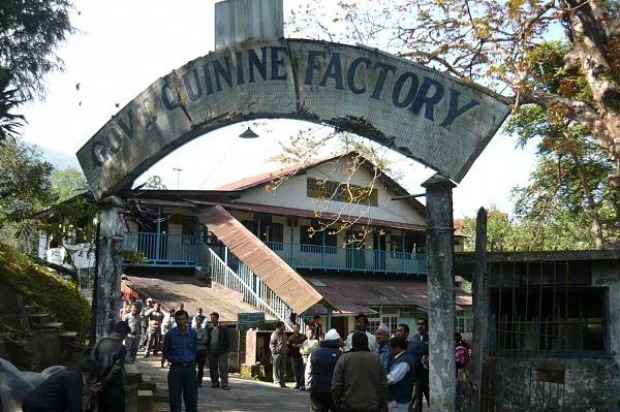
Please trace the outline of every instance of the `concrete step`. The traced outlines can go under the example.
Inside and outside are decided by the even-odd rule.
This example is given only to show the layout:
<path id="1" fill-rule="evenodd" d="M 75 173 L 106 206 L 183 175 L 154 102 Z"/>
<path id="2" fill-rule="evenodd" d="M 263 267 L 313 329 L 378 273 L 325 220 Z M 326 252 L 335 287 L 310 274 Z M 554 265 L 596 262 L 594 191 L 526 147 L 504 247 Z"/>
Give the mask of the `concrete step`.
<path id="1" fill-rule="evenodd" d="M 156 383 L 151 375 L 146 374 L 142 374 L 141 381 L 139 389 L 142 390 L 151 390 L 154 394 L 157 390 L 157 387 Z"/>
<path id="2" fill-rule="evenodd" d="M 151 412 L 153 409 L 153 391 L 149 390 L 138 390 L 137 399 L 137 412 Z"/>
<path id="3" fill-rule="evenodd" d="M 59 331 L 63 328 L 63 323 L 61 322 L 49 322 L 45 323 L 37 324 L 33 325 L 33 329 L 54 329 Z"/>
<path id="4" fill-rule="evenodd" d="M 30 323 L 31 327 L 33 327 L 36 325 L 42 324 L 50 322 L 50 315 L 45 313 L 36 313 L 28 315 L 28 319 Z"/>

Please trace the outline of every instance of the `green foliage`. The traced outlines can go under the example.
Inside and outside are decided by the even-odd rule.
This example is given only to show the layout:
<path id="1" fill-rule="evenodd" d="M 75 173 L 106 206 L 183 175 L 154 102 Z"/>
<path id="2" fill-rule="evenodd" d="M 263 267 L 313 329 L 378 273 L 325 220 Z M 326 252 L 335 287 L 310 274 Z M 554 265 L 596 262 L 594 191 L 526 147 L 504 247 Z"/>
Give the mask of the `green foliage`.
<path id="1" fill-rule="evenodd" d="M 51 174 L 50 179 L 52 190 L 55 194 L 59 203 L 83 193 L 88 190 L 88 187 L 85 176 L 81 170 L 74 168 L 68 168 L 64 169 L 54 169 Z"/>
<path id="2" fill-rule="evenodd" d="M 5 224 L 22 220 L 44 205 L 49 205 L 54 201 L 55 197 L 51 189 L 51 184 L 49 177 L 52 170 L 52 165 L 42 160 L 41 155 L 37 150 L 19 141 L 7 141 L 0 145 L 0 185 L 0 228 Z"/>
<path id="3" fill-rule="evenodd" d="M 62 63 L 54 54 L 55 50 L 73 30 L 69 19 L 70 1 L 64 0 L 11 0 L 0 2 L 0 69 L 8 71 L 11 75 L 13 88 L 17 89 L 21 98 L 27 99 L 36 93 L 42 91 L 42 79 L 45 74 L 55 69 L 61 68 Z"/>
<path id="4" fill-rule="evenodd" d="M 0 285 L 13 287 L 17 289 L 24 299 L 25 304 L 35 306 L 42 312 L 49 313 L 58 321 L 63 322 L 66 329 L 77 331 L 83 337 L 87 335 L 90 322 L 90 305 L 77 289 L 75 285 L 50 272 L 47 268 L 33 263 L 28 257 L 9 246 L 0 243 Z"/>
<path id="5" fill-rule="evenodd" d="M 13 110 L 36 94 L 43 94 L 42 76 L 53 70 L 62 68 L 62 63 L 54 54 L 55 49 L 73 30 L 69 20 L 70 1 L 64 0 L 11 0 L 9 1 L 0 1 L 0 141 L 19 137 L 19 132 L 25 119 L 22 115 L 15 114 Z"/>

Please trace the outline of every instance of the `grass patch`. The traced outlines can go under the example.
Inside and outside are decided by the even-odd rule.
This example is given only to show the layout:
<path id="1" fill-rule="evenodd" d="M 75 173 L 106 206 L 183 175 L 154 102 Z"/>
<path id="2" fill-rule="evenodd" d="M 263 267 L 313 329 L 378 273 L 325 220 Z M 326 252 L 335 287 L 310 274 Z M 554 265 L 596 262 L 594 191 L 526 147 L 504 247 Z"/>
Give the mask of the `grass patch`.
<path id="1" fill-rule="evenodd" d="M 0 243 L 0 285 L 16 288 L 23 297 L 24 304 L 35 306 L 39 312 L 50 314 L 53 319 L 64 324 L 64 329 L 77 331 L 80 338 L 86 337 L 89 329 L 90 321 L 90 305 L 73 283 L 63 279 L 44 266 L 36 264 L 27 256 L 10 246 Z"/>

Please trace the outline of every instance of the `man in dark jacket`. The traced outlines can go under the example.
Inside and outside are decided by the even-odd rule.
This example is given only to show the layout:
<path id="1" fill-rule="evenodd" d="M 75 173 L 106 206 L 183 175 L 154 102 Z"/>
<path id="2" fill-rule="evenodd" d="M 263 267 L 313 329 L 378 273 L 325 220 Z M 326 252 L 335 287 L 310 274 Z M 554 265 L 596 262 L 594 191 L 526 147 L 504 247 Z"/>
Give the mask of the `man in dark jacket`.
<path id="1" fill-rule="evenodd" d="M 391 412 L 408 412 L 410 401 L 412 397 L 415 375 L 415 366 L 413 358 L 407 352 L 407 343 L 404 337 L 394 337 L 389 341 L 390 355 L 393 359 L 391 367 L 387 376 L 388 392 L 387 391 L 388 409 Z"/>
<path id="2" fill-rule="evenodd" d="M 210 314 L 211 325 L 207 327 L 207 345 L 209 365 L 211 383 L 213 388 L 220 387 L 220 379 L 222 389 L 229 390 L 228 375 L 228 354 L 230 347 L 230 342 L 227 328 L 219 322 L 219 315 L 216 311 Z"/>
<path id="3" fill-rule="evenodd" d="M 130 331 L 129 325 L 123 321 L 119 321 L 115 325 L 112 333 L 98 341 L 92 352 L 92 357 L 100 369 L 98 380 L 103 384 L 102 390 L 97 394 L 98 412 L 125 412 L 125 392 L 123 384 L 123 377 L 124 361 L 127 352 L 122 342 L 127 336 Z"/>
<path id="4" fill-rule="evenodd" d="M 22 405 L 23 412 L 80 412 L 83 410 L 82 403 L 82 398 L 85 385 L 89 385 L 94 382 L 98 375 L 99 369 L 94 361 L 89 360 L 78 370 L 67 370 L 58 372 L 52 375 L 29 394 L 25 399 Z"/>
<path id="5" fill-rule="evenodd" d="M 335 329 L 331 329 L 325 334 L 324 338 L 319 347 L 314 350 L 309 354 L 305 372 L 305 387 L 310 393 L 310 408 L 311 412 L 336 412 L 332 396 L 332 385 L 333 375 L 336 363 L 342 353 L 340 349 L 341 345 L 341 338 L 339 334 Z"/>
<path id="6" fill-rule="evenodd" d="M 332 394 L 335 407 L 338 412 L 380 412 L 387 406 L 386 398 L 387 394 L 387 379 L 385 369 L 378 355 L 370 351 L 368 344 L 368 336 L 363 332 L 354 332 L 351 337 L 352 348 L 338 359 L 334 372 L 332 386 Z"/>

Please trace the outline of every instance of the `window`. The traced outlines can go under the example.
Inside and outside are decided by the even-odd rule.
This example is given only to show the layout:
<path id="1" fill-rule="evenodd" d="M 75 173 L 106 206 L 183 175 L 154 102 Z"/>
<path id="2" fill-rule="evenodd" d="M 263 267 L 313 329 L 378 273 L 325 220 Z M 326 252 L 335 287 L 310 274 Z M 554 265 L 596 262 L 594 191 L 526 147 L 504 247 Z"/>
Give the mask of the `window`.
<path id="1" fill-rule="evenodd" d="M 549 355 L 556 353 L 582 355 L 606 353 L 606 324 L 607 288 L 597 287 L 576 287 L 561 285 L 538 285 L 528 290 L 524 287 L 495 289 L 491 293 L 492 321 L 491 348 L 496 354 L 508 356 L 515 354 Z"/>
<path id="2" fill-rule="evenodd" d="M 272 223 L 266 227 L 267 233 L 267 243 L 272 250 L 283 250 L 283 223 Z"/>
<path id="3" fill-rule="evenodd" d="M 300 225 L 300 250 L 303 252 L 337 254 L 337 234 L 332 231 L 321 226 L 320 222 L 313 220 L 311 226 L 305 225 Z"/>
<path id="4" fill-rule="evenodd" d="M 351 184 L 342 184 L 338 182 L 307 177 L 307 196 L 312 198 L 327 199 L 342 202 L 349 202 L 367 204 L 371 206 L 378 206 L 378 190 Z"/>

